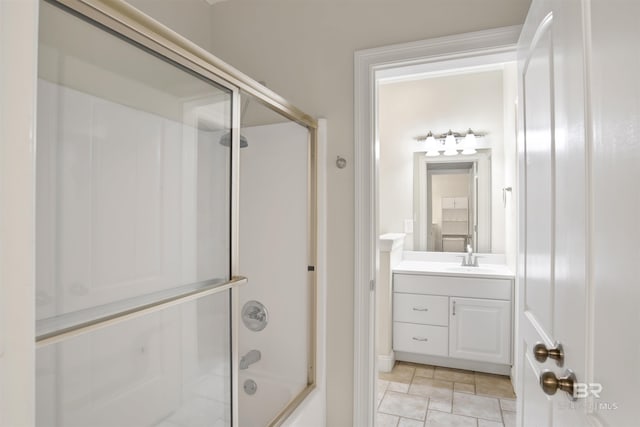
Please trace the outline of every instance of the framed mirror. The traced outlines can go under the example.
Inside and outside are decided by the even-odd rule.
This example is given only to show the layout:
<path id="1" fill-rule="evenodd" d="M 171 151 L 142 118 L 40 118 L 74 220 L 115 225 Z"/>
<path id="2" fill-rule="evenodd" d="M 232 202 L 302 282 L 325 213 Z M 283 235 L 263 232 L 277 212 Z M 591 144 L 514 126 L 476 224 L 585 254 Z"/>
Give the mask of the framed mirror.
<path id="1" fill-rule="evenodd" d="M 426 156 L 421 152 L 414 153 L 414 217 L 413 244 L 414 250 L 441 252 L 464 252 L 469 244 L 475 252 L 491 253 L 491 161 L 490 150 L 482 150 L 474 155 L 431 158 Z"/>
<path id="2" fill-rule="evenodd" d="M 404 234 L 403 251 L 425 252 L 456 251 L 470 243 L 474 252 L 498 254 L 505 253 L 515 254 L 515 199 L 511 193 L 505 195 L 505 187 L 514 186 L 516 174 L 514 83 L 518 73 L 514 63 L 477 68 L 457 69 L 398 78 L 390 78 L 378 84 L 378 129 L 379 139 L 378 186 L 379 190 L 378 219 L 379 234 L 396 233 Z M 450 222 L 445 226 L 443 246 L 442 199 L 449 203 L 457 197 L 467 197 L 467 211 L 445 211 L 444 215 L 463 216 L 468 224 Z M 452 192 L 437 189 L 446 175 L 452 175 L 466 187 L 462 190 Z M 474 154 L 465 138 L 471 128 L 476 136 Z M 455 148 L 451 149 L 448 137 L 451 131 L 455 140 Z"/>

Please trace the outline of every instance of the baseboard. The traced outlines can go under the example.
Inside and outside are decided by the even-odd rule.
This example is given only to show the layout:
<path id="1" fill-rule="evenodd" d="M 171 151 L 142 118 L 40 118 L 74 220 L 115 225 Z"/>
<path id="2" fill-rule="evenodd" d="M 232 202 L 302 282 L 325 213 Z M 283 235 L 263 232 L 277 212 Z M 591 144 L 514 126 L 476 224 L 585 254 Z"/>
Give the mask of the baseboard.
<path id="1" fill-rule="evenodd" d="M 397 360 L 431 365 L 470 370 L 481 372 L 510 376 L 511 374 L 511 365 L 507 365 L 458 359 L 447 357 L 430 356 L 404 352 L 395 352 L 395 359 Z"/>
<path id="2" fill-rule="evenodd" d="M 388 355 L 377 355 L 377 368 L 378 372 L 391 372 L 395 363 L 396 357 L 395 359 L 395 354 L 392 350 Z"/>

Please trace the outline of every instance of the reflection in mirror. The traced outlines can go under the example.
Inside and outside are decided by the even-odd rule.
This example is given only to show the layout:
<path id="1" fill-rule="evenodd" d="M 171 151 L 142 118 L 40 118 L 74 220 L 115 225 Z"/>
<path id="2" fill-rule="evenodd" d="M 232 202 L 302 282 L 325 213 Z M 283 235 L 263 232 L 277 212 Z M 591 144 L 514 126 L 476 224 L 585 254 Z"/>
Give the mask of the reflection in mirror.
<path id="1" fill-rule="evenodd" d="M 428 158 L 421 152 L 415 154 L 414 183 L 414 216 L 416 220 L 414 232 L 414 250 L 444 252 L 464 252 L 469 244 L 475 252 L 491 252 L 491 228 L 489 198 L 491 185 L 490 157 L 487 150 L 472 156 L 458 156 L 454 158 L 438 159 Z"/>
<path id="2" fill-rule="evenodd" d="M 379 198 L 378 213 L 379 234 L 404 233 L 403 251 L 442 251 L 442 225 L 438 220 L 442 215 L 442 197 L 468 197 L 468 230 L 453 229 L 452 238 L 445 241 L 445 251 L 452 245 L 459 248 L 462 242 L 460 236 L 472 244 L 474 251 L 481 253 L 515 253 L 515 198 L 502 196 L 503 188 L 514 184 L 516 163 L 514 106 L 516 69 L 514 64 L 500 64 L 490 67 L 461 69 L 391 78 L 380 83 L 378 109 L 379 166 L 378 177 Z M 434 175 L 436 183 L 444 172 L 431 174 L 431 181 L 427 181 L 427 172 L 447 163 L 470 163 L 477 179 L 467 192 L 458 192 L 431 197 Z M 466 138 L 470 128 L 476 133 L 475 153 L 469 147 Z M 452 132 L 457 147 L 450 151 L 447 146 L 448 129 Z M 457 165 L 450 169 L 471 169 Z M 431 200 L 429 209 L 426 203 Z"/>

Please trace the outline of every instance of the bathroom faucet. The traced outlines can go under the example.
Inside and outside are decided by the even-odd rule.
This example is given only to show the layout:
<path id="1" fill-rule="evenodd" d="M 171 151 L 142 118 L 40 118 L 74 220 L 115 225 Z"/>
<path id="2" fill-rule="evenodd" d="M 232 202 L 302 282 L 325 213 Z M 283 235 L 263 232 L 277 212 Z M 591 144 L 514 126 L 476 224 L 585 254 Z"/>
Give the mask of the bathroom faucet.
<path id="1" fill-rule="evenodd" d="M 479 266 L 478 262 L 478 258 L 477 254 L 474 258 L 473 251 L 473 250 L 470 244 L 467 244 L 467 255 L 465 256 L 459 256 L 463 259 L 462 260 L 461 266 L 473 267 L 477 267 Z"/>
<path id="2" fill-rule="evenodd" d="M 241 357 L 239 364 L 239 369 L 242 370 L 248 369 L 249 366 L 261 360 L 261 352 L 258 350 L 253 349 L 255 350 L 250 350 L 247 354 Z"/>

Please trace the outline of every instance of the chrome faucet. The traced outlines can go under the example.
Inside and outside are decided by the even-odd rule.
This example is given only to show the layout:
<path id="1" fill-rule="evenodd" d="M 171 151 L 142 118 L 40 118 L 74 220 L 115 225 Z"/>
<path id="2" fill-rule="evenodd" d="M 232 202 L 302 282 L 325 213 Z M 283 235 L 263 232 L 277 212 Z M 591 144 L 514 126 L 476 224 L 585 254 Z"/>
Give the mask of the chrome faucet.
<path id="1" fill-rule="evenodd" d="M 465 256 L 459 256 L 463 259 L 462 260 L 461 266 L 472 267 L 477 267 L 479 266 L 478 261 L 479 256 L 473 254 L 473 250 L 470 244 L 467 244 L 467 255 Z"/>
<path id="2" fill-rule="evenodd" d="M 239 369 L 242 370 L 248 369 L 249 366 L 261 360 L 261 352 L 258 350 L 253 349 L 255 350 L 250 350 L 247 354 L 241 357 L 239 364 Z"/>

